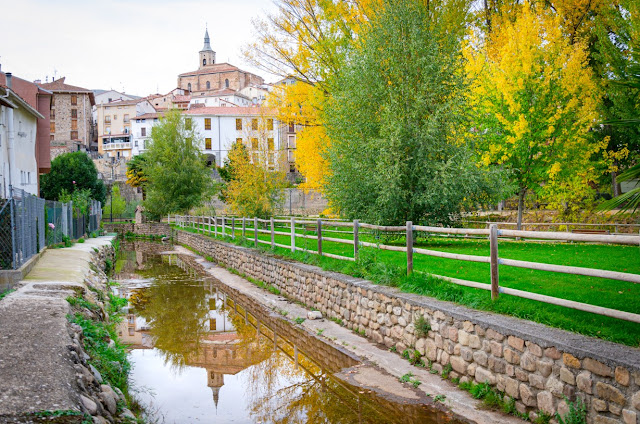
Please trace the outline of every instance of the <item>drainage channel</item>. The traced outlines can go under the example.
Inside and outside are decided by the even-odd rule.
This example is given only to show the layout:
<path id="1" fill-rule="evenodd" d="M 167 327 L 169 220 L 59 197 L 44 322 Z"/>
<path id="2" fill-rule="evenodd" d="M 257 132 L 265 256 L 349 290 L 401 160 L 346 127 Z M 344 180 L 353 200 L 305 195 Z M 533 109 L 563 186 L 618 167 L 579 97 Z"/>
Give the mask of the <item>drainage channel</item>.
<path id="1" fill-rule="evenodd" d="M 150 421 L 165 423 L 415 423 L 457 423 L 451 415 L 429 403 L 422 392 L 415 390 L 415 400 L 399 399 L 353 384 L 349 376 L 363 367 L 371 367 L 354 355 L 297 326 L 239 291 L 201 272 L 187 258 L 176 255 L 158 255 L 159 246 L 146 247 L 138 243 L 133 251 L 123 251 L 116 266 L 120 294 L 129 298 L 127 313 L 118 328 L 119 337 L 131 346 L 132 382 Z"/>

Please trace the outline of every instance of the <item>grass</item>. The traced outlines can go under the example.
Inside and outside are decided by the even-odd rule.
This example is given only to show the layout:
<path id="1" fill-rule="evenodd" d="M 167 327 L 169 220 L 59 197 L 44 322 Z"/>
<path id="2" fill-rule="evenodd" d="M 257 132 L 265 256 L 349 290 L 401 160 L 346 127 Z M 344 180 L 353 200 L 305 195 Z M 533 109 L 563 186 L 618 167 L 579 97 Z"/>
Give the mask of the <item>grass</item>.
<path id="1" fill-rule="evenodd" d="M 414 378 L 412 373 L 409 373 L 405 374 L 401 377 L 399 379 L 400 382 L 412 384 L 411 385 L 415 388 L 422 384 L 420 381 Z"/>
<path id="2" fill-rule="evenodd" d="M 11 293 L 15 291 L 15 289 L 10 289 L 0 293 L 0 300 L 2 299 Z"/>
<path id="3" fill-rule="evenodd" d="M 489 265 L 484 263 L 466 262 L 414 254 L 414 274 L 406 275 L 406 255 L 402 252 L 385 251 L 373 248 L 361 248 L 359 261 L 352 262 L 319 256 L 308 252 L 298 251 L 293 253 L 288 249 L 259 244 L 260 250 L 318 266 L 324 269 L 371 280 L 375 283 L 398 287 L 402 291 L 415 293 L 457 303 L 473 308 L 517 317 L 583 334 L 632 346 L 640 346 L 640 324 L 502 294 L 497 301 L 492 301 L 489 292 L 448 283 L 430 275 L 435 274 L 485 283 L 490 283 Z M 640 313 L 640 285 L 621 281 L 500 266 L 500 282 L 502 286 L 634 313 Z M 637 247 L 572 243 L 524 242 L 501 240 L 499 244 L 500 257 L 536 262 L 603 269 L 640 274 L 640 255 Z M 415 246 L 454 253 L 489 256 L 489 244 L 487 240 L 447 237 L 419 237 Z M 353 257 L 353 246 L 323 241 L 323 252 Z M 237 229 L 235 241 L 227 236 L 223 240 L 253 248 L 253 229 L 246 230 L 247 238 L 240 238 L 241 230 Z M 404 245 L 404 238 L 377 238 L 372 234 L 361 234 L 360 240 Z M 299 238 L 295 241 L 299 247 L 316 248 L 316 241 Z M 349 234 L 325 232 L 325 237 L 348 238 Z M 289 244 L 290 236 L 275 236 L 276 243 Z M 259 234 L 260 240 L 270 240 L 270 234 Z M 186 231 L 197 232 L 190 228 Z"/>

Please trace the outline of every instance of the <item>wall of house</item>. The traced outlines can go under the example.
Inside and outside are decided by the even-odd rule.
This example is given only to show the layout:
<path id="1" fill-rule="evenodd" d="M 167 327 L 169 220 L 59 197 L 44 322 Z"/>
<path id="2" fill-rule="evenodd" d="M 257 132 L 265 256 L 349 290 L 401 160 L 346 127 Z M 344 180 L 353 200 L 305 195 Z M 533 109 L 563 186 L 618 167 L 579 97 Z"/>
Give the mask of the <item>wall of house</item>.
<path id="1" fill-rule="evenodd" d="M 38 167 L 36 157 L 36 146 L 37 118 L 23 108 L 16 108 L 14 111 L 14 145 L 13 143 L 15 163 L 11 165 L 12 179 L 12 184 L 14 188 L 22 189 L 34 195 L 38 195 Z M 6 149 L 6 142 L 3 148 Z"/>
<path id="2" fill-rule="evenodd" d="M 265 83 L 262 77 L 243 71 L 232 70 L 225 72 L 215 72 L 212 68 L 212 74 L 187 75 L 178 77 L 178 87 L 188 91 L 188 85 L 191 84 L 191 92 L 195 93 L 216 90 L 227 88 L 237 91 L 249 85 L 260 85 Z M 210 89 L 207 90 L 206 86 L 207 80 L 210 84 Z M 226 88 L 225 80 L 229 79 L 229 86 Z M 213 66 L 218 66 L 221 64 L 217 64 Z"/>
<path id="3" fill-rule="evenodd" d="M 54 100 L 51 108 L 52 114 L 55 118 L 50 120 L 55 126 L 55 131 L 49 132 L 53 137 L 51 144 L 52 151 L 53 158 L 63 152 L 74 151 L 78 150 L 78 145 L 84 146 L 88 150 L 91 140 L 92 114 L 92 107 L 88 93 L 59 93 L 57 92 L 53 94 Z M 77 131 L 77 138 L 73 139 L 71 136 L 71 131 Z M 77 118 L 72 118 L 72 110 L 77 110 Z M 71 103 L 73 94 L 77 100 L 75 106 Z M 73 129 L 72 124 L 73 119 L 77 122 L 76 130 Z"/>
<path id="4" fill-rule="evenodd" d="M 221 264 L 253 278 L 275 286 L 288 297 L 321 311 L 325 317 L 341 319 L 348 328 L 359 331 L 374 341 L 401 352 L 408 348 L 415 348 L 430 361 L 434 370 L 440 373 L 445 366 L 451 367 L 450 377 L 465 381 L 486 382 L 516 399 L 516 407 L 520 412 L 541 410 L 549 414 L 568 413 L 567 400 L 583 399 L 588 409 L 588 422 L 600 424 L 636 424 L 640 410 L 640 353 L 638 349 L 587 337 L 524 320 L 473 310 L 450 303 L 401 292 L 394 288 L 376 285 L 368 281 L 322 270 L 317 267 L 264 255 L 254 250 L 219 242 L 209 238 L 183 231 L 177 231 L 177 241 L 213 258 Z M 418 317 L 423 317 L 431 326 L 426 336 L 418 335 L 415 328 Z"/>

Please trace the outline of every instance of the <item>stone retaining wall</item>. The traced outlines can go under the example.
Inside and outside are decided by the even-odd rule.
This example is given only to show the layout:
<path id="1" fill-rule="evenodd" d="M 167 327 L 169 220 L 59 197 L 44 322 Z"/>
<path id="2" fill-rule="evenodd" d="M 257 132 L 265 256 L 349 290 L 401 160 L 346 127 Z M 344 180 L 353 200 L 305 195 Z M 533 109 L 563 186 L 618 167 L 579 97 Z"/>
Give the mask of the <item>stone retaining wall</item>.
<path id="1" fill-rule="evenodd" d="M 178 230 L 177 241 L 212 257 L 225 266 L 275 286 L 289 297 L 321 311 L 325 316 L 339 318 L 350 328 L 365 334 L 369 338 L 388 347 L 395 346 L 399 353 L 408 348 L 415 348 L 432 362 L 433 369 L 439 372 L 446 366 L 451 365 L 450 377 L 466 381 L 487 382 L 514 398 L 518 411 L 535 413 L 540 410 L 552 415 L 557 411 L 563 415 L 569 410 L 565 397 L 572 401 L 579 397 L 586 403 L 589 423 L 637 423 L 640 409 L 640 350 L 548 327 L 528 321 L 474 310 L 426 297 L 401 292 L 393 288 L 375 285 L 368 281 L 322 270 L 317 267 L 264 255 L 254 250 L 224 243 L 199 235 Z M 416 337 L 415 322 L 420 315 L 431 324 L 427 337 Z"/>
<path id="2" fill-rule="evenodd" d="M 125 235 L 127 233 L 132 233 L 137 235 L 150 236 L 171 236 L 172 232 L 172 229 L 170 225 L 166 223 L 143 223 L 139 224 L 133 223 L 127 223 L 113 224 L 104 222 L 104 231 L 108 233 L 111 232 L 115 232 L 121 235 Z"/>

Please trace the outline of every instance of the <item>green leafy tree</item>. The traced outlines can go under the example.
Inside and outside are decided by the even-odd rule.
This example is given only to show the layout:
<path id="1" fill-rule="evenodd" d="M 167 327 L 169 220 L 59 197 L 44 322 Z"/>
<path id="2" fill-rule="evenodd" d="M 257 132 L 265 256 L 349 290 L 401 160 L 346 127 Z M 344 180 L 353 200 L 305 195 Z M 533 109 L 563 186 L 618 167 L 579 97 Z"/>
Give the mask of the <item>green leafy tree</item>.
<path id="1" fill-rule="evenodd" d="M 233 144 L 227 156 L 224 160 L 224 166 L 218 168 L 218 171 L 223 183 L 218 196 L 221 201 L 226 202 L 228 198 L 227 188 L 229 183 L 238 178 L 238 162 L 249 162 L 249 155 L 246 147 L 243 142 L 235 141 Z M 231 158 L 234 158 L 233 162 Z"/>
<path id="2" fill-rule="evenodd" d="M 114 184 L 111 188 L 111 193 L 103 209 L 105 214 L 110 214 L 114 216 L 123 214 L 126 208 L 126 202 L 124 198 L 120 195 L 120 189 L 118 184 Z"/>
<path id="3" fill-rule="evenodd" d="M 142 191 L 143 201 L 146 197 L 146 190 L 147 178 L 145 172 L 145 167 L 147 163 L 147 153 L 143 153 L 133 157 L 127 164 L 127 170 L 126 174 L 127 178 L 127 184 L 135 188 L 141 188 Z"/>
<path id="4" fill-rule="evenodd" d="M 468 4 L 463 1 L 396 1 L 386 0 L 364 30 L 350 56 L 349 64 L 337 78 L 330 107 L 325 108 L 331 145 L 328 149 L 329 176 L 326 193 L 332 205 L 344 217 L 384 224 L 398 224 L 407 221 L 435 224 L 452 222 L 466 206 L 474 206 L 489 192 L 492 180 L 476 166 L 472 151 L 465 145 L 463 137 L 466 125 L 463 104 L 464 81 L 460 43 L 464 31 Z"/>
<path id="5" fill-rule="evenodd" d="M 212 186 L 212 180 L 210 171 L 206 166 L 206 158 L 201 152 L 202 138 L 193 128 L 187 128 L 180 112 L 173 110 L 166 114 L 159 124 L 153 128 L 151 135 L 151 144 L 148 151 L 147 163 L 144 169 L 147 176 L 147 194 L 144 205 L 150 214 L 157 217 L 170 213 L 181 212 L 186 212 L 193 207 L 201 204 L 210 193 Z"/>
<path id="6" fill-rule="evenodd" d="M 50 200 L 59 200 L 60 196 L 65 189 L 67 193 L 72 193 L 77 190 L 87 189 L 91 191 L 91 197 L 99 201 L 104 205 L 106 196 L 106 188 L 102 180 L 98 179 L 98 174 L 95 165 L 86 153 L 80 152 L 73 152 L 60 155 L 55 158 L 51 164 L 51 171 L 47 174 L 43 175 L 41 179 L 41 196 Z"/>

